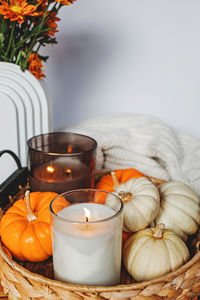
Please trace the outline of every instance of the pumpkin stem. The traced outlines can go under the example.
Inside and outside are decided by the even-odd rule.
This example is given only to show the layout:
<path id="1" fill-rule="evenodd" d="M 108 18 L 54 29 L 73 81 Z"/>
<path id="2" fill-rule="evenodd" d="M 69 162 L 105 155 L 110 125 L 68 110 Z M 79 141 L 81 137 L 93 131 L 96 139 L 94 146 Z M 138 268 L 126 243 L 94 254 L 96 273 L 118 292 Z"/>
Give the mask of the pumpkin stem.
<path id="1" fill-rule="evenodd" d="M 153 237 L 156 239 L 162 239 L 163 237 L 163 231 L 165 227 L 166 226 L 162 223 L 159 223 L 156 227 L 154 233 L 153 232 Z"/>
<path id="2" fill-rule="evenodd" d="M 120 191 L 118 194 L 121 198 L 124 203 L 130 201 L 133 197 L 132 193 L 128 192 Z"/>
<path id="3" fill-rule="evenodd" d="M 25 202 L 27 213 L 27 218 L 29 222 L 36 220 L 37 218 L 34 214 L 31 208 L 30 203 L 30 191 L 26 191 L 25 194 Z"/>
<path id="4" fill-rule="evenodd" d="M 119 184 L 119 182 L 116 176 L 115 171 L 111 171 L 111 175 L 113 180 L 114 185 L 113 188 L 115 190 Z"/>

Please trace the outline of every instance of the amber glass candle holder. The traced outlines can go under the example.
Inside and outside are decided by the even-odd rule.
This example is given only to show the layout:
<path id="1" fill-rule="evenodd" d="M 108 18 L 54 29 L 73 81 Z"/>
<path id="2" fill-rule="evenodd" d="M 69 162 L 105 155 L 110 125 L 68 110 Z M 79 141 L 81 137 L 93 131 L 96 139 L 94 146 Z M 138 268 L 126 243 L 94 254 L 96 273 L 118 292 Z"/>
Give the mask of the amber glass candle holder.
<path id="1" fill-rule="evenodd" d="M 31 191 L 50 191 L 59 193 L 59 194 L 70 190 L 82 188 L 92 188 L 94 185 L 95 159 L 95 155 L 97 144 L 95 140 L 90 137 L 78 134 L 66 132 L 55 132 L 51 133 L 43 134 L 35 136 L 28 140 L 28 164 L 30 187 Z"/>

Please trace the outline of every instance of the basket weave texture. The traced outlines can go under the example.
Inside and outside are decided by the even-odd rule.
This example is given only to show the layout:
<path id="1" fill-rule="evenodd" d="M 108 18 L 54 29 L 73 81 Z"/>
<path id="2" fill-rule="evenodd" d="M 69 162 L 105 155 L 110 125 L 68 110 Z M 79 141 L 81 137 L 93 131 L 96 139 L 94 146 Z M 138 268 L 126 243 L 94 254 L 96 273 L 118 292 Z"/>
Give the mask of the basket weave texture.
<path id="1" fill-rule="evenodd" d="M 33 266 L 35 264 L 29 264 L 29 269 L 18 262 L 10 258 L 4 251 L 0 243 L 0 279 L 5 293 L 8 293 L 9 297 L 8 299 L 16 300 L 20 299 L 27 300 L 41 300 L 45 299 L 54 300 L 66 299 L 73 300 L 102 300 L 106 299 L 115 300 L 158 300 L 162 299 L 169 300 L 180 299 L 178 300 L 191 299 L 188 297 L 200 296 L 200 250 L 195 254 L 190 261 L 177 270 L 166 275 L 153 280 L 139 283 L 132 283 L 131 277 L 124 271 L 122 273 L 122 284 L 115 286 L 89 286 L 64 283 L 49 278 L 35 272 Z M 162 182 L 161 180 L 150 178 L 157 185 Z M 47 265 L 44 267 L 45 271 L 49 270 Z"/>

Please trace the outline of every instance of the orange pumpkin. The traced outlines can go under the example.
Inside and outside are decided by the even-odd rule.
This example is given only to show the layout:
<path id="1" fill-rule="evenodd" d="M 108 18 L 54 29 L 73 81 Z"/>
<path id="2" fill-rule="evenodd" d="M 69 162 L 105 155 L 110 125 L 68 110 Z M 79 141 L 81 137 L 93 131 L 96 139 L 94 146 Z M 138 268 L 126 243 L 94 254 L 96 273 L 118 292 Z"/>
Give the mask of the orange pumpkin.
<path id="1" fill-rule="evenodd" d="M 127 240 L 134 234 L 131 232 L 124 232 L 123 230 L 122 239 L 122 245 L 123 243 L 123 246 L 126 241 Z"/>
<path id="2" fill-rule="evenodd" d="M 120 169 L 110 172 L 112 173 L 101 177 L 101 178 L 97 183 L 95 187 L 97 189 L 98 189 L 110 192 L 114 192 L 116 187 L 120 184 L 124 183 L 130 179 L 135 178 L 143 177 L 146 176 L 137 170 L 132 168 L 127 168 L 129 169 Z M 107 197 L 101 195 L 101 196 L 94 200 L 97 202 L 103 204 L 105 203 L 105 198 Z"/>
<path id="3" fill-rule="evenodd" d="M 52 192 L 33 192 L 29 195 L 26 191 L 26 196 L 22 199 L 16 201 L 12 207 L 8 209 L 4 216 L 2 217 L 0 225 L 0 233 L 2 241 L 5 245 L 17 259 L 21 260 L 36 261 L 42 261 L 48 258 L 52 253 L 52 248 L 50 224 L 50 217 L 49 206 L 51 202 L 59 194 Z"/>

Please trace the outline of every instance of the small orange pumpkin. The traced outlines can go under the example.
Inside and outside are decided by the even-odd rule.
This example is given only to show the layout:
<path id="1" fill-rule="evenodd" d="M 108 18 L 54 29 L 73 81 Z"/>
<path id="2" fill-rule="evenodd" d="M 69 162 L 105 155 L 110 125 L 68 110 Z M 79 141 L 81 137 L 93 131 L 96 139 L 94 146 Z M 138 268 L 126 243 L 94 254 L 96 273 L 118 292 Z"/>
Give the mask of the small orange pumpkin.
<path id="1" fill-rule="evenodd" d="M 114 192 L 116 187 L 120 184 L 124 183 L 130 179 L 142 177 L 144 177 L 146 176 L 137 170 L 132 168 L 127 168 L 129 169 L 120 169 L 113 171 L 110 172 L 112 173 L 101 177 L 101 178 L 97 183 L 95 187 L 97 189 L 98 189 L 110 192 Z M 102 204 L 106 203 L 105 202 L 106 197 L 101 195 L 101 197 L 97 197 L 99 198 L 94 201 Z"/>
<path id="2" fill-rule="evenodd" d="M 15 202 L 12 207 L 8 209 L 4 216 L 2 218 L 0 224 L 0 233 L 2 240 L 4 244 L 11 252 L 16 258 L 20 260 L 37 261 L 42 261 L 48 258 L 52 253 L 52 246 L 50 224 L 50 217 L 49 206 L 51 202 L 59 194 L 52 192 L 31 192 L 33 193 L 26 192 L 24 199 L 21 199 Z"/>

